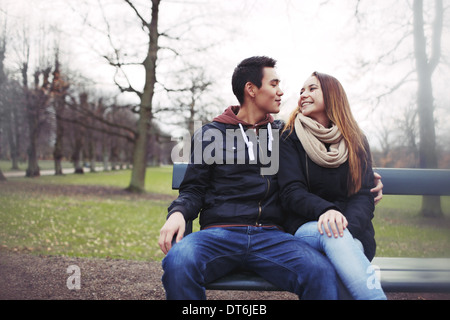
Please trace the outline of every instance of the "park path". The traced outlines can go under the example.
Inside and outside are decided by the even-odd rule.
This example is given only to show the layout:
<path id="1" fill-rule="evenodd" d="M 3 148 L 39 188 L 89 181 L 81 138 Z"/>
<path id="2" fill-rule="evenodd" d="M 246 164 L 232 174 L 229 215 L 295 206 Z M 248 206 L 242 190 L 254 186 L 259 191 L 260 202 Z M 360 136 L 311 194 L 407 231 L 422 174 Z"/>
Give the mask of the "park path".
<path id="1" fill-rule="evenodd" d="M 25 176 L 25 171 L 21 170 L 17 170 L 19 171 L 11 171 L 3 172 L 3 174 L 6 178 L 23 177 Z M 40 174 L 43 176 L 44 175 L 52 175 L 56 174 L 54 169 L 49 169 L 47 170 L 40 170 Z M 75 170 L 74 168 L 63 168 L 63 174 L 73 174 Z M 96 166 L 96 171 L 103 171 L 103 167 L 102 166 L 98 166 L 97 168 Z"/>

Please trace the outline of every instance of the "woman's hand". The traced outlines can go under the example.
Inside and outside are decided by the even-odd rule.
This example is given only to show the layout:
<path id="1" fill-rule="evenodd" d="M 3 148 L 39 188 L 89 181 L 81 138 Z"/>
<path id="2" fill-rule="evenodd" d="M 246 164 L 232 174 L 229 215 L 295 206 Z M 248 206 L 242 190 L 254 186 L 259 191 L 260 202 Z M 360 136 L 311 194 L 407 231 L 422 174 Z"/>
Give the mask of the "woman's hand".
<path id="1" fill-rule="evenodd" d="M 342 237 L 345 229 L 348 225 L 348 222 L 345 216 L 341 212 L 334 210 L 328 210 L 319 217 L 318 224 L 318 230 L 323 236 L 324 232 L 331 238 L 333 232 L 334 237 L 337 238 L 340 236 Z M 323 229 L 321 228 L 323 224 Z"/>

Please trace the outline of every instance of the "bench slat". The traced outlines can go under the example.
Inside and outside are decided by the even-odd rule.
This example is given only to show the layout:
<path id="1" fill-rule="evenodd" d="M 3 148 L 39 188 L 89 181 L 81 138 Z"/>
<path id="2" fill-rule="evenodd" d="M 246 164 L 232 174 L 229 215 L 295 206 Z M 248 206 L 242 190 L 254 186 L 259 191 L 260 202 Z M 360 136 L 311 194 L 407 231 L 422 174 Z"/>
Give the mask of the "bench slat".
<path id="1" fill-rule="evenodd" d="M 389 292 L 450 292 L 450 259 L 444 258 L 401 258 L 377 257 L 372 261 L 372 265 L 379 267 L 380 271 L 381 284 L 384 291 Z"/>
<path id="2" fill-rule="evenodd" d="M 421 271 L 425 270 L 440 271 L 450 271 L 450 258 L 408 258 L 386 257 L 375 257 L 372 262 L 372 265 L 380 267 L 380 269 L 385 270 L 397 271 L 406 270 L 412 270 Z M 450 277 L 448 280 L 450 281 Z"/>
<path id="3" fill-rule="evenodd" d="M 378 172 L 382 177 L 383 185 L 383 194 L 400 195 L 450 195 L 450 170 L 440 169 L 417 169 L 381 168 L 374 168 L 374 171 Z M 187 163 L 175 163 L 173 167 L 172 189 L 177 190 L 182 182 L 187 167 Z"/>
<path id="4" fill-rule="evenodd" d="M 371 263 L 380 269 L 381 284 L 384 291 L 389 292 L 450 292 L 450 259 L 440 258 L 384 258 L 377 257 Z M 279 291 L 279 288 L 255 274 L 247 271 L 238 271 L 229 274 L 205 286 L 209 290 L 233 290 L 256 291 Z"/>
<path id="5" fill-rule="evenodd" d="M 185 172 L 187 167 L 187 163 L 174 163 L 173 168 L 172 185 L 172 189 L 174 190 L 178 190 L 181 183 L 184 178 Z"/>
<path id="6" fill-rule="evenodd" d="M 244 271 L 237 271 L 229 274 L 211 283 L 205 285 L 206 290 L 231 290 L 254 291 L 280 291 L 280 289 L 271 283 L 262 278 L 256 274 L 252 272 Z"/>
<path id="7" fill-rule="evenodd" d="M 383 194 L 402 195 L 450 195 L 450 170 L 440 169 L 410 169 L 388 168 L 374 168 L 374 171 L 378 172 L 382 177 L 383 186 Z"/>
<path id="8" fill-rule="evenodd" d="M 385 292 L 450 292 L 450 271 L 445 272 L 443 271 L 411 271 L 407 270 L 399 271 L 388 271 L 381 271 L 381 286 Z"/>

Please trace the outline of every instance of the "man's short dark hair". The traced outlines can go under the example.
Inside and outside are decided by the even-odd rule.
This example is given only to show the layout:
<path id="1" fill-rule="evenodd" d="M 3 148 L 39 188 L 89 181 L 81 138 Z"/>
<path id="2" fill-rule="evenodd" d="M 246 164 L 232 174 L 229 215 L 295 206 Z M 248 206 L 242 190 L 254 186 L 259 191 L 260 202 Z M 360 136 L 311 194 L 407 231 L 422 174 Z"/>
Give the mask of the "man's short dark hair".
<path id="1" fill-rule="evenodd" d="M 244 101 L 244 87 L 247 82 L 251 82 L 259 88 L 261 87 L 263 75 L 264 75 L 263 70 L 266 67 L 274 68 L 276 64 L 276 60 L 269 57 L 263 56 L 256 56 L 245 59 L 235 68 L 232 78 L 232 88 L 233 92 L 241 105 Z"/>

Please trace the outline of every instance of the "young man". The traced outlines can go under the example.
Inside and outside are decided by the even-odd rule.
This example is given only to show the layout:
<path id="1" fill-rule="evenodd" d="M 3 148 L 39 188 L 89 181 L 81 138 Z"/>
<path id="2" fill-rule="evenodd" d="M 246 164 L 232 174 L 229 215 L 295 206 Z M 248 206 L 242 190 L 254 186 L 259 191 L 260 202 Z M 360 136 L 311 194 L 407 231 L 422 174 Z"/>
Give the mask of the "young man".
<path id="1" fill-rule="evenodd" d="M 167 221 L 161 230 L 159 245 L 166 256 L 163 262 L 163 281 L 167 299 L 206 299 L 204 285 L 221 277 L 237 267 L 253 271 L 284 290 L 296 293 L 302 299 L 338 299 L 336 274 L 328 259 L 281 229 L 284 218 L 278 198 L 278 186 L 276 172 L 263 173 L 272 165 L 268 160 L 278 162 L 278 140 L 281 123 L 273 119 L 270 113 L 278 113 L 283 93 L 279 87 L 280 81 L 275 69 L 276 60 L 266 57 L 251 57 L 241 62 L 234 71 L 232 79 L 233 91 L 241 106 L 231 107 L 211 123 L 204 126 L 193 136 L 191 160 L 180 188 L 179 197 L 171 204 Z M 201 230 L 184 237 L 185 221 L 195 219 L 200 212 Z M 176 234 L 176 244 L 172 247 L 172 239 Z"/>

